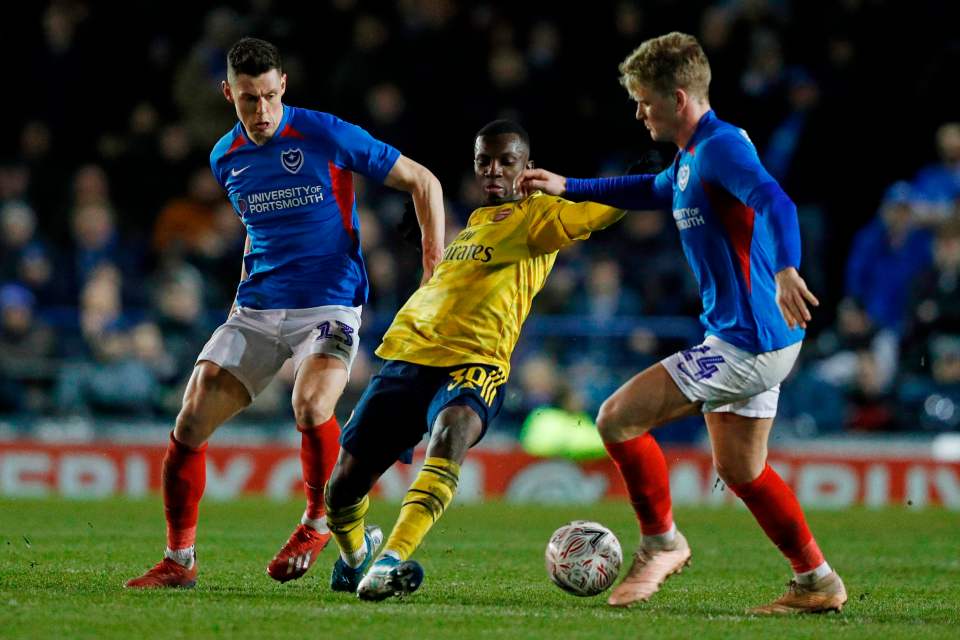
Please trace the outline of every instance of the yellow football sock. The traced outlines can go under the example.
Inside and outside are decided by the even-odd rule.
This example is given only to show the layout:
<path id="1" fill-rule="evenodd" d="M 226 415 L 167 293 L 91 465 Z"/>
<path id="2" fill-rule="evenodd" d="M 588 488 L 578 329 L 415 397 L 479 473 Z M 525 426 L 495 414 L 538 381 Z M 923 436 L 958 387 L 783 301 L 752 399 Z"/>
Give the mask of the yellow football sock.
<path id="1" fill-rule="evenodd" d="M 341 552 L 341 556 L 346 563 L 354 568 L 360 565 L 365 557 L 366 553 L 364 538 L 364 520 L 369 507 L 369 499 L 366 495 L 357 503 L 337 510 L 329 506 L 325 495 L 327 525 Z"/>
<path id="2" fill-rule="evenodd" d="M 384 547 L 385 551 L 393 551 L 403 560 L 408 559 L 419 545 L 432 526 L 441 516 L 446 508 L 451 502 L 456 491 L 460 470 L 460 465 L 449 459 L 434 457 L 427 457 L 418 475 L 405 496 L 397 522 Z"/>

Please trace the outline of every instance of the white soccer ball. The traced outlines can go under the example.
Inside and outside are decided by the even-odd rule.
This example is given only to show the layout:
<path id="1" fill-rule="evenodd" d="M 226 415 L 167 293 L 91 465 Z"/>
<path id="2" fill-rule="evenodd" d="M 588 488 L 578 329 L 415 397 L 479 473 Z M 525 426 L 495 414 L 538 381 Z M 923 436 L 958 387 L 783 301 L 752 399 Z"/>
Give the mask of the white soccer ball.
<path id="1" fill-rule="evenodd" d="M 611 586 L 616 578 L 622 563 L 622 552 L 620 543 L 612 531 L 597 522 L 577 520 L 558 528 L 551 537 L 545 551 L 545 562 L 548 575 L 555 584 L 565 591 L 577 596 L 591 596 L 599 594 Z"/>

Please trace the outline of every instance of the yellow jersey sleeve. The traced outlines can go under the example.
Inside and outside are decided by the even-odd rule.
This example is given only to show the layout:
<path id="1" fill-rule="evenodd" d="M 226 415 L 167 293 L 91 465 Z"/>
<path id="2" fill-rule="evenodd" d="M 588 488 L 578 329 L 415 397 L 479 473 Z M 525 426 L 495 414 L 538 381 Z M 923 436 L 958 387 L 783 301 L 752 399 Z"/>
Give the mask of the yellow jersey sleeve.
<path id="1" fill-rule="evenodd" d="M 529 244 L 535 251 L 543 253 L 554 252 L 575 241 L 587 239 L 593 231 L 601 230 L 611 225 L 623 217 L 626 211 L 591 202 L 574 203 L 562 198 L 542 195 L 531 201 L 529 214 L 530 218 Z"/>

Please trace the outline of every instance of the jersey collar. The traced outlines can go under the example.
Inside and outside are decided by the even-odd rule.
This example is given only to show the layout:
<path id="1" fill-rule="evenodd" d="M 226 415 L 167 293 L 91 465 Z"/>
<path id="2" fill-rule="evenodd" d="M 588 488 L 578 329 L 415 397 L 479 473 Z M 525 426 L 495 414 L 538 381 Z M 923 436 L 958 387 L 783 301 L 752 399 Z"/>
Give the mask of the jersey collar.
<path id="1" fill-rule="evenodd" d="M 699 142 L 704 136 L 708 134 L 717 118 L 712 108 L 706 112 L 700 119 L 694 132 L 684 149 L 685 152 L 692 153 Z"/>

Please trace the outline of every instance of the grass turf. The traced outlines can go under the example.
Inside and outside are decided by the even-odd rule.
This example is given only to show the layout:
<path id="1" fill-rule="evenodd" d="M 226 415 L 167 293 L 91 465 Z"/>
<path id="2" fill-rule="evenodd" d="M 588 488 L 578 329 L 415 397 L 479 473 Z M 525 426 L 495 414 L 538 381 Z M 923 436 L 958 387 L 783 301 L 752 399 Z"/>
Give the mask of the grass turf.
<path id="1" fill-rule="evenodd" d="M 426 580 L 420 591 L 404 601 L 365 603 L 326 587 L 335 553 L 332 543 L 304 579 L 280 585 L 266 577 L 264 567 L 297 521 L 302 505 L 250 499 L 229 503 L 206 502 L 202 505 L 198 547 L 200 574 L 197 588 L 183 591 L 126 591 L 120 586 L 161 558 L 164 524 L 160 502 L 156 499 L 141 501 L 0 500 L 0 637 L 5 638 L 200 638 L 204 637 L 377 638 L 688 638 L 692 637 L 839 638 L 955 637 L 960 624 L 960 518 L 955 512 L 896 509 L 810 513 L 810 523 L 829 559 L 844 578 L 851 598 L 842 614 L 768 620 L 744 615 L 744 608 L 778 597 L 790 575 L 787 566 L 744 509 L 678 509 L 677 518 L 694 549 L 693 565 L 646 604 L 625 610 L 605 606 L 605 597 L 575 598 L 551 585 L 543 569 L 543 550 L 551 531 L 568 520 L 595 519 L 615 530 L 628 556 L 638 535 L 628 507 L 612 503 L 574 507 L 526 507 L 504 504 L 454 505 L 430 534 L 416 556 L 426 568 Z M 397 506 L 375 502 L 368 520 L 388 528 L 396 516 Z"/>

